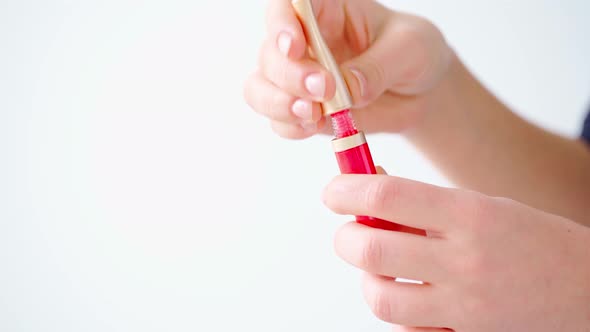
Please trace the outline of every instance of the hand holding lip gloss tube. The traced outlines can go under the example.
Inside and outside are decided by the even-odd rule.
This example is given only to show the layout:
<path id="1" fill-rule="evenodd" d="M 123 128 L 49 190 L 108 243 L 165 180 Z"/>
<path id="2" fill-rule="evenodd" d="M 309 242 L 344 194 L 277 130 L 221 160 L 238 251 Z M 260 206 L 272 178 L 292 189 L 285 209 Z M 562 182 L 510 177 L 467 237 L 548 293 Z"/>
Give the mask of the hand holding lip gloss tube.
<path id="1" fill-rule="evenodd" d="M 368 144 L 363 133 L 358 131 L 355 127 L 349 109 L 336 113 L 331 116 L 335 135 L 336 137 L 332 142 L 340 170 L 342 174 L 377 174 L 376 170 Z M 419 235 L 426 236 L 426 232 L 422 230 L 367 216 L 357 216 L 356 221 L 370 227 L 393 231 L 404 232 Z"/>
<path id="2" fill-rule="evenodd" d="M 333 74 L 336 84 L 336 92 L 333 99 L 322 104 L 323 114 L 331 117 L 335 137 L 332 143 L 340 169 L 342 174 L 377 174 L 370 150 L 363 132 L 357 130 L 351 115 L 350 109 L 353 104 L 348 88 L 340 72 L 339 67 L 330 51 L 321 34 L 310 0 L 293 0 L 292 4 L 303 26 L 307 40 L 317 60 L 329 71 Z M 404 232 L 418 235 L 427 236 L 425 231 L 367 216 L 356 216 L 357 222 L 372 227 L 386 230 Z"/>

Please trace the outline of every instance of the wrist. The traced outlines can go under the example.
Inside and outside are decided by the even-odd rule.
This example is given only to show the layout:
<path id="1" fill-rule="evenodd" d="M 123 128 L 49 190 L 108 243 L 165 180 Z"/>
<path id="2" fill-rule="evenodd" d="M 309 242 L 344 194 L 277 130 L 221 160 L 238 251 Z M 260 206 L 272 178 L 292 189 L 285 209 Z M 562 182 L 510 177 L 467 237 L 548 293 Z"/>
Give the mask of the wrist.
<path id="1" fill-rule="evenodd" d="M 470 90 L 466 89 L 471 75 L 453 50 L 448 68 L 439 83 L 424 95 L 420 97 L 422 99 L 420 107 L 422 107 L 421 116 L 417 118 L 414 124 L 406 129 L 401 134 L 410 141 L 416 143 L 433 136 L 437 132 L 442 131 L 446 131 L 448 125 L 458 123 L 455 121 L 461 121 L 466 118 L 458 114 L 466 108 L 460 107 L 461 101 Z"/>
<path id="2" fill-rule="evenodd" d="M 435 164 L 440 171 L 451 181 L 456 185 L 469 187 L 474 183 L 478 183 L 481 176 L 468 161 L 471 158 L 487 158 L 488 152 L 482 153 L 482 151 L 492 151 L 498 144 L 493 141 L 496 134 L 506 130 L 512 130 L 513 120 L 507 108 L 477 80 L 454 52 L 449 67 L 438 85 L 433 88 L 430 92 L 422 97 L 422 115 L 415 123 L 402 133 L 405 138 Z"/>

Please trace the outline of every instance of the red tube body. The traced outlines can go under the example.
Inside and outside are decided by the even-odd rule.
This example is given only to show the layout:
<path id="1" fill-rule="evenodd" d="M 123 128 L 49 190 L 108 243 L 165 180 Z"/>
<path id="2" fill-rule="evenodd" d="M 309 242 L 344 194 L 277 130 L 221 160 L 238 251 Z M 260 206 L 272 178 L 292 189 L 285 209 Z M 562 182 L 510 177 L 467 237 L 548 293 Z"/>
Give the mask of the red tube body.
<path id="1" fill-rule="evenodd" d="M 377 174 L 368 144 L 365 142 L 344 151 L 336 152 L 336 156 L 339 167 L 342 174 Z M 404 232 L 419 235 L 426 236 L 426 231 L 401 225 L 391 222 L 367 216 L 357 216 L 356 219 L 359 223 L 372 227 L 386 230 Z M 358 134 L 358 130 L 354 129 L 354 124 L 350 123 L 350 126 L 343 126 L 342 121 L 349 121 L 344 118 L 350 118 L 348 114 L 338 113 L 333 116 L 334 123 L 339 122 L 335 126 L 337 139 L 343 139 Z"/>

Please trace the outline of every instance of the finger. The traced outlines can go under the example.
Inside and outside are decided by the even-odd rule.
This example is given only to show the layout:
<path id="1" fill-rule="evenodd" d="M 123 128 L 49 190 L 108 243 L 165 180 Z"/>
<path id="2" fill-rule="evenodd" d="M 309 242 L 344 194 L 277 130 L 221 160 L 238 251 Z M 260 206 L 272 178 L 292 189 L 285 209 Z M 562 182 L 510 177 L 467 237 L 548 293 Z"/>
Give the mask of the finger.
<path id="1" fill-rule="evenodd" d="M 270 39 L 274 41 L 274 47 L 284 56 L 293 60 L 297 60 L 303 57 L 306 51 L 307 46 L 305 36 L 301 25 L 289 0 L 271 0 L 267 12 L 266 20 L 268 33 L 269 33 Z"/>
<path id="2" fill-rule="evenodd" d="M 437 259 L 442 255 L 441 241 L 426 238 L 400 232 L 390 232 L 365 226 L 353 221 L 345 225 L 339 229 L 335 237 L 334 247 L 339 257 L 351 264 L 367 272 L 377 275 L 436 283 L 445 277 L 445 271 Z"/>
<path id="3" fill-rule="evenodd" d="M 376 275 L 366 274 L 363 283 L 363 293 L 366 301 L 373 313 L 380 319 L 386 322 L 396 324 L 408 326 L 444 326 L 447 319 L 448 306 L 445 306 L 445 302 L 433 286 L 395 282 L 388 278 L 384 278 Z"/>
<path id="4" fill-rule="evenodd" d="M 295 97 L 286 93 L 267 80 L 258 72 L 250 76 L 245 85 L 244 90 L 244 96 L 248 104 L 258 113 L 274 121 L 284 122 L 296 124 L 304 122 L 316 122 L 320 120 L 322 116 L 321 106 L 317 103 Z"/>
<path id="5" fill-rule="evenodd" d="M 363 107 L 375 100 L 387 90 L 392 89 L 398 93 L 411 95 L 421 93 L 431 87 L 433 83 L 437 81 L 449 65 L 452 53 L 441 34 L 432 24 L 422 18 L 401 13 L 392 13 L 387 23 L 378 37 L 368 49 L 357 57 L 350 60 L 343 64 L 343 73 L 349 86 L 356 106 Z"/>
<path id="6" fill-rule="evenodd" d="M 275 121 L 271 121 L 271 126 L 273 131 L 280 136 L 284 138 L 289 139 L 298 140 L 308 138 L 312 136 L 317 134 L 322 131 L 325 124 L 325 119 L 322 119 L 318 122 L 307 123 L 297 124 L 292 124 L 283 122 Z"/>
<path id="7" fill-rule="evenodd" d="M 457 190 L 444 188 L 395 177 L 380 175 L 339 175 L 325 189 L 323 195 L 324 204 L 336 213 L 344 215 L 357 215 L 374 217 L 411 227 L 433 231 L 442 235 L 453 226 L 456 213 L 450 213 L 454 211 L 460 211 L 462 200 Z"/>
<path id="8" fill-rule="evenodd" d="M 291 60 L 283 56 L 271 43 L 267 42 L 263 48 L 260 57 L 260 67 L 264 76 L 274 84 L 281 89 L 292 95 L 302 98 L 319 102 L 331 99 L 335 92 L 335 84 L 333 76 L 318 63 L 312 60 L 307 58 L 296 61 Z"/>
<path id="9" fill-rule="evenodd" d="M 392 332 L 444 332 L 453 331 L 449 329 L 433 328 L 428 328 L 408 327 L 398 325 L 394 325 L 392 328 Z"/>

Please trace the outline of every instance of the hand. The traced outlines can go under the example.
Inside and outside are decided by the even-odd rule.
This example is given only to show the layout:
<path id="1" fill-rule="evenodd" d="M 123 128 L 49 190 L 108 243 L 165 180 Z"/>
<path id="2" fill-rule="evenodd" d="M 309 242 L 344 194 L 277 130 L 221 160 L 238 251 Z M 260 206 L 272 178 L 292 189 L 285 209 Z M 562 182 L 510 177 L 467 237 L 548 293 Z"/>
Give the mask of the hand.
<path id="1" fill-rule="evenodd" d="M 351 91 L 356 111 L 355 118 L 364 131 L 371 132 L 381 131 L 398 132 L 412 126 L 428 107 L 427 96 L 443 79 L 454 56 L 438 29 L 422 18 L 391 11 L 374 1 L 348 0 L 314 0 L 313 4 L 321 30 L 336 59 L 341 65 L 341 70 Z M 308 57 L 306 40 L 300 23 L 289 0 L 271 0 L 268 12 L 268 36 L 260 51 L 259 68 L 246 82 L 244 92 L 246 101 L 254 110 L 270 119 L 274 131 L 284 138 L 302 139 L 327 130 L 321 112 L 320 102 L 329 100 L 334 96 L 335 84 L 332 75 Z"/>
<path id="2" fill-rule="evenodd" d="M 430 236 L 424 237 L 369 228 L 354 222 L 346 225 L 338 232 L 335 241 L 336 251 L 343 259 L 367 272 L 364 284 L 364 294 L 373 312 L 384 321 L 405 326 L 432 327 L 422 328 L 395 327 L 395 331 L 443 331 L 442 326 L 459 332 L 536 331 L 586 331 L 590 324 L 590 229 L 560 217 L 542 212 L 507 199 L 487 197 L 477 193 L 454 189 L 448 189 L 383 175 L 344 175 L 336 178 L 326 189 L 324 195 L 325 204 L 338 214 L 353 215 L 368 215 L 427 230 Z M 394 277 L 424 281 L 424 284 L 412 284 L 395 281 Z"/>

